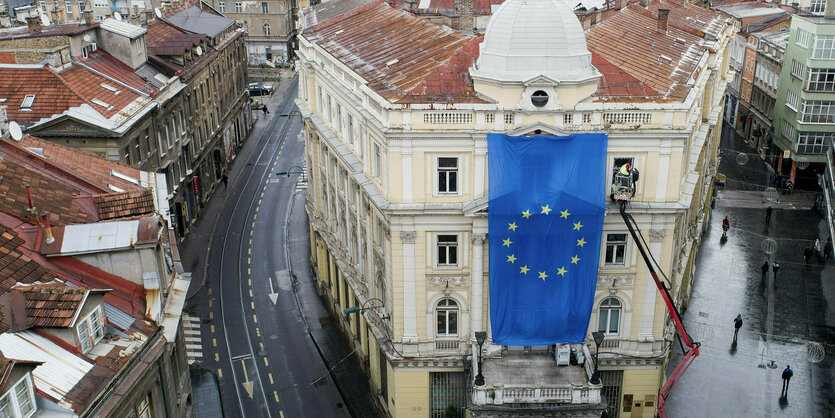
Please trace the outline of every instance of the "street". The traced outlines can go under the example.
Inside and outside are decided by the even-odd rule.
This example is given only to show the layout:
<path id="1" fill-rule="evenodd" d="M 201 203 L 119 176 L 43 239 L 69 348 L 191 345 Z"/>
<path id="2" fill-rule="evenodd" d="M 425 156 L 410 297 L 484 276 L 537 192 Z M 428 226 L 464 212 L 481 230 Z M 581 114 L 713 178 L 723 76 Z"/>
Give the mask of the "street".
<path id="1" fill-rule="evenodd" d="M 726 124 L 723 131 L 720 171 L 728 176 L 728 183 L 719 193 L 708 231 L 705 235 L 697 258 L 693 292 L 684 317 L 684 325 L 695 341 L 701 342 L 701 353 L 667 399 L 666 410 L 672 417 L 712 417 L 765 416 L 817 417 L 830 416 L 835 408 L 832 353 L 835 348 L 835 318 L 830 307 L 835 305 L 835 265 L 831 259 L 826 264 L 814 257 L 807 265 L 802 258 L 803 249 L 818 236 L 826 237 L 825 220 L 812 210 L 813 192 L 798 191 L 792 195 L 772 195 L 771 202 L 766 199 L 765 189 L 770 173 L 764 161 L 754 154 L 747 154 L 748 158 L 737 158 L 740 152 L 751 152 Z M 780 398 L 782 386 L 781 373 L 788 364 L 794 371 L 787 398 Z M 769 271 L 765 281 L 761 281 L 761 267 L 767 258 L 770 264 L 776 261 L 781 265 L 777 278 Z M 727 241 L 720 240 L 722 219 L 727 215 L 732 222 Z M 675 343 L 668 375 L 682 360 L 681 349 Z M 733 344 L 734 318 L 741 313 L 744 322 L 737 341 Z M 765 226 L 766 207 L 770 203 L 775 207 L 770 224 Z M 770 243 L 777 243 L 774 254 L 765 253 Z"/>
<path id="2" fill-rule="evenodd" d="M 262 98 L 272 113 L 263 120 L 259 120 L 229 173 L 228 189 L 218 189 L 207 213 L 194 228 L 185 243 L 183 253 L 184 264 L 193 266 L 194 278 L 187 309 L 189 314 L 200 319 L 201 367 L 215 374 L 220 388 L 223 411 L 203 411 L 209 416 L 250 417 L 352 416 L 352 405 L 363 400 L 345 401 L 333 379 L 335 365 L 351 369 L 354 375 L 363 375 L 348 343 L 322 329 L 333 321 L 312 283 L 309 262 L 309 237 L 305 212 L 306 182 L 302 179 L 304 142 L 300 135 L 301 121 L 293 103 L 297 87 L 295 78 L 284 79 L 274 96 Z M 344 344 L 347 350 L 338 364 L 324 354 L 332 344 Z"/>

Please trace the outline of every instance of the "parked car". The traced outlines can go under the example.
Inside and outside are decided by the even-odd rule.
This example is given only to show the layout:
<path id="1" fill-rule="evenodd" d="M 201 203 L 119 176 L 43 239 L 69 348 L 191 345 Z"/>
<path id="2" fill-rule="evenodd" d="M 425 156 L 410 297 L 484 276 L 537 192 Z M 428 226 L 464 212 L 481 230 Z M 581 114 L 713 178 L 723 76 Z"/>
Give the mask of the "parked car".
<path id="1" fill-rule="evenodd" d="M 273 87 L 269 85 L 264 85 L 260 86 L 256 83 L 251 83 L 248 88 L 250 96 L 256 96 L 269 95 L 272 93 Z"/>

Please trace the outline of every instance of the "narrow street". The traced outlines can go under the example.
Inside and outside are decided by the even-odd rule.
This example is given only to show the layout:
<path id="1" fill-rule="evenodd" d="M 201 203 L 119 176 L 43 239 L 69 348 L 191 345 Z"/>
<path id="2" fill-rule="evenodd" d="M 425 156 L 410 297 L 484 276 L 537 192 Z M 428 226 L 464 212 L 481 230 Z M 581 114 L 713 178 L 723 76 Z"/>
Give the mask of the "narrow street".
<path id="1" fill-rule="evenodd" d="M 802 255 L 804 248 L 819 236 L 825 241 L 827 236 L 824 219 L 812 209 L 814 192 L 797 191 L 792 195 L 779 195 L 779 202 L 771 200 L 774 210 L 770 224 L 765 223 L 767 201 L 765 189 L 771 172 L 761 158 L 753 153 L 738 159 L 739 154 L 752 152 L 725 124 L 723 131 L 720 172 L 728 176 L 727 186 L 720 189 L 708 231 L 703 238 L 696 265 L 694 287 L 684 318 L 685 326 L 695 341 L 701 342 L 701 353 L 678 384 L 667 401 L 666 410 L 672 417 L 741 416 L 766 416 L 816 417 L 829 416 L 835 410 L 833 354 L 835 337 L 835 317 L 831 308 L 835 303 L 835 265 L 831 259 L 826 264 L 815 257 L 806 265 Z M 782 371 L 789 364 L 794 372 L 786 399 L 781 398 Z M 781 267 L 776 279 L 770 271 L 762 281 L 761 268 L 766 259 L 771 263 L 777 261 Z M 676 343 L 668 371 L 672 371 L 682 360 L 682 351 Z M 733 344 L 734 318 L 741 313 L 744 322 L 737 341 Z M 730 217 L 731 225 L 727 240 L 722 242 L 721 221 L 726 216 Z M 768 243 L 776 243 L 776 251 L 767 255 Z"/>
<path id="2" fill-rule="evenodd" d="M 335 365 L 355 376 L 363 376 L 359 363 L 340 333 L 322 329 L 334 322 L 312 283 L 309 262 L 309 237 L 304 206 L 306 199 L 306 179 L 302 179 L 304 142 L 300 135 L 301 121 L 293 102 L 296 96 L 297 83 L 294 77 L 283 80 L 273 96 L 262 98 L 272 113 L 268 116 L 258 112 L 259 120 L 229 172 L 228 190 L 222 186 L 216 191 L 207 213 L 194 227 L 184 245 L 183 264 L 192 266 L 194 274 L 187 310 L 192 317 L 199 318 L 201 348 L 199 366 L 215 374 L 221 392 L 222 410 L 211 416 L 256 417 L 349 416 L 365 402 L 373 402 L 369 393 L 352 394 L 353 400 L 347 403 L 332 376 L 336 375 Z M 344 345 L 345 350 L 335 350 L 330 347 Z M 338 360 L 327 354 L 342 355 Z"/>

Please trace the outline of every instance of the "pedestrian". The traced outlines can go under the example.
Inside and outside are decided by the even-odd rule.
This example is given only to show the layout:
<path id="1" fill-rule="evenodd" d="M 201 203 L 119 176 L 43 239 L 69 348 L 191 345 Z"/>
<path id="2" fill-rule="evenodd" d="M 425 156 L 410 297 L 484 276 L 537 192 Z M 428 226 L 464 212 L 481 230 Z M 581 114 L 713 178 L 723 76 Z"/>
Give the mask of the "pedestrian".
<path id="1" fill-rule="evenodd" d="M 823 250 L 822 245 L 820 238 L 816 238 L 816 240 L 814 244 L 815 254 L 816 256 L 820 258 L 823 254 Z"/>
<path id="2" fill-rule="evenodd" d="M 266 105 L 262 105 L 261 109 L 263 113 L 264 116 L 267 116 L 268 114 L 269 113 L 267 108 Z"/>
<path id="3" fill-rule="evenodd" d="M 743 324 L 743 321 L 741 317 L 741 314 L 738 314 L 736 318 L 734 320 L 734 328 L 735 326 L 734 336 L 733 340 L 736 341 L 737 339 L 738 333 Z"/>
<path id="4" fill-rule="evenodd" d="M 786 369 L 782 372 L 783 388 L 780 396 L 787 397 L 787 394 L 790 380 L 793 376 L 793 372 L 789 365 L 787 365 Z"/>
<path id="5" fill-rule="evenodd" d="M 770 219 L 773 211 L 773 207 L 769 204 L 766 210 L 766 215 L 765 222 L 767 226 L 770 222 Z"/>
<path id="6" fill-rule="evenodd" d="M 228 186 L 228 176 L 225 174 L 223 174 L 221 180 L 223 183 L 225 188 L 226 187 Z"/>
<path id="7" fill-rule="evenodd" d="M 780 268 L 779 262 L 775 261 L 772 264 L 772 271 L 774 275 L 774 283 L 776 287 L 777 274 Z"/>
<path id="8" fill-rule="evenodd" d="M 761 267 L 762 275 L 762 279 L 760 279 L 764 282 L 766 278 L 769 268 L 769 263 L 767 259 L 766 259 L 764 263 Z"/>
<path id="9" fill-rule="evenodd" d="M 728 215 L 723 219 L 722 224 L 723 233 L 721 237 L 726 238 L 726 234 L 729 229 L 729 227 L 730 223 Z"/>
<path id="10" fill-rule="evenodd" d="M 808 263 L 814 253 L 814 249 L 811 243 L 804 249 L 803 256 L 807 265 Z"/>
<path id="11" fill-rule="evenodd" d="M 823 249 L 823 254 L 824 262 L 828 260 L 828 258 L 832 255 L 833 249 L 833 247 L 831 237 L 829 237 Z"/>

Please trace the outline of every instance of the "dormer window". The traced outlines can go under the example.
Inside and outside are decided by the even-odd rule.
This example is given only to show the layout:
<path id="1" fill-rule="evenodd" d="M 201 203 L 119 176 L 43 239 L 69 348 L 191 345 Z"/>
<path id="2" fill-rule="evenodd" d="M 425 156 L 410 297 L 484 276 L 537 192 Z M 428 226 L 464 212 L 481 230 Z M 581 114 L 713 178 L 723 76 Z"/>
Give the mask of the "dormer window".
<path id="1" fill-rule="evenodd" d="M 102 314 L 101 307 L 97 306 L 91 313 L 79 322 L 76 328 L 83 353 L 87 353 L 93 346 L 103 338 L 104 334 L 103 318 Z"/>
<path id="2" fill-rule="evenodd" d="M 31 110 L 33 103 L 35 99 L 36 95 L 26 95 L 21 105 L 21 110 Z"/>
<path id="3" fill-rule="evenodd" d="M 36 411 L 36 407 L 30 374 L 27 373 L 24 377 L 19 380 L 3 397 L 0 397 L 0 417 L 28 418 Z"/>

